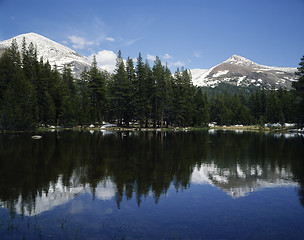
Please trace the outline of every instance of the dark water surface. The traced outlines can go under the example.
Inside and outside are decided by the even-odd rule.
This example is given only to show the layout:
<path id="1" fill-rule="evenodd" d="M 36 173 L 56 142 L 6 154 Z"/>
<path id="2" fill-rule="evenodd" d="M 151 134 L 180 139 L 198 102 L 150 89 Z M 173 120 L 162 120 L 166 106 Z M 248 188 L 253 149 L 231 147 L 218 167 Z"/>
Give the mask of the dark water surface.
<path id="1" fill-rule="evenodd" d="M 29 134 L 0 136 L 0 239 L 304 239 L 304 138 L 300 136 L 289 136 L 258 133 L 248 133 L 196 131 L 183 133 L 140 132 L 136 133 L 106 132 L 64 132 L 44 133 L 41 140 L 33 140 Z"/>

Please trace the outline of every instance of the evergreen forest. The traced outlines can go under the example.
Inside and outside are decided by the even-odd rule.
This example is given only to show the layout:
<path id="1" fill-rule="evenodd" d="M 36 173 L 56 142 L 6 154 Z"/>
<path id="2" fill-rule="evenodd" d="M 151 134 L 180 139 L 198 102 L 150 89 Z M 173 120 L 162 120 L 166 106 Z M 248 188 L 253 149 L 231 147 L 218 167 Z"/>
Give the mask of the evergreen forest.
<path id="1" fill-rule="evenodd" d="M 183 68 L 177 69 L 173 75 L 166 64 L 165 66 L 157 56 L 152 67 L 139 53 L 136 63 L 129 56 L 125 62 L 120 50 L 116 62 L 116 68 L 113 74 L 103 71 L 99 71 L 95 57 L 90 68 L 83 71 L 80 79 L 74 79 L 70 66 L 65 66 L 60 73 L 56 66 L 52 68 L 49 63 L 37 58 L 37 51 L 33 43 L 27 44 L 24 38 L 22 49 L 18 49 L 16 41 L 12 42 L 11 47 L 4 52 L 0 58 L 0 130 L 30 130 L 42 125 L 54 125 L 68 127 L 106 122 L 115 123 L 120 126 L 128 126 L 133 123 L 137 123 L 141 127 L 203 127 L 212 121 L 220 125 L 250 124 L 279 123 L 291 122 L 303 125 L 304 113 L 304 56 L 301 60 L 300 67 L 298 68 L 299 80 L 293 83 L 293 90 L 280 89 L 276 90 L 259 89 L 249 93 L 242 90 L 235 92 L 224 91 L 216 94 L 207 94 L 205 90 L 192 84 L 190 71 Z"/>

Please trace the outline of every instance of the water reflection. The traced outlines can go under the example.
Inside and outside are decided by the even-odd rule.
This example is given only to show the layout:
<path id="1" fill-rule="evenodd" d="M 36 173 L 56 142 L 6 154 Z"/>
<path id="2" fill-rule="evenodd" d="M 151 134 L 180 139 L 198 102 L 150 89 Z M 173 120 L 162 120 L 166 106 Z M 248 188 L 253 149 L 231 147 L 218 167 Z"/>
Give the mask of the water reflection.
<path id="1" fill-rule="evenodd" d="M 237 164 L 229 169 L 222 169 L 217 167 L 215 163 L 210 164 L 203 164 L 195 168 L 192 175 L 191 182 L 195 184 L 210 184 L 220 188 L 233 198 L 245 197 L 248 193 L 256 191 L 260 189 L 266 188 L 270 188 L 288 186 L 299 186 L 293 179 L 293 175 L 290 171 L 290 169 L 278 169 L 280 168 L 271 169 L 269 165 L 269 167 L 263 168 L 259 165 L 253 166 L 246 166 L 244 167 L 239 164 Z"/>
<path id="2" fill-rule="evenodd" d="M 258 133 L 239 133 L 215 131 L 210 133 L 206 132 L 171 133 L 149 132 L 125 133 L 121 132 L 115 133 L 59 132 L 44 134 L 42 140 L 34 140 L 28 135 L 4 135 L 0 137 L 0 206 L 4 207 L 15 213 L 25 215 L 36 215 L 68 202 L 80 194 L 90 193 L 95 198 L 106 201 L 115 198 L 118 209 L 124 198 L 128 200 L 133 198 L 139 206 L 143 198 L 153 195 L 155 203 L 158 203 L 161 196 L 167 193 L 171 185 L 178 191 L 187 188 L 192 184 L 209 184 L 221 189 L 234 199 L 245 196 L 252 192 L 266 187 L 299 186 L 300 203 L 304 204 L 304 170 L 302 158 L 303 154 L 303 138 L 288 138 Z M 83 206 L 75 204 L 72 208 L 73 213 L 82 211 Z"/>

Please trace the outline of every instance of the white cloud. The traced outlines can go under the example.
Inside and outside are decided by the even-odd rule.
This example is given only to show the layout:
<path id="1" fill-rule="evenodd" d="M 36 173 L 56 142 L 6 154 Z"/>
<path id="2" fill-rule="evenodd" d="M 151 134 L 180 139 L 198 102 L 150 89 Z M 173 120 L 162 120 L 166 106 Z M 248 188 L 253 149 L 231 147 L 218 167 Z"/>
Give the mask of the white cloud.
<path id="1" fill-rule="evenodd" d="M 201 56 L 201 52 L 199 51 L 195 51 L 194 53 L 194 57 L 199 58 L 203 57 Z"/>
<path id="2" fill-rule="evenodd" d="M 110 37 L 106 37 L 105 40 L 112 42 L 116 41 L 115 40 L 114 38 Z"/>
<path id="3" fill-rule="evenodd" d="M 170 56 L 167 52 L 163 57 L 163 59 L 172 59 L 174 57 Z"/>
<path id="4" fill-rule="evenodd" d="M 179 67 L 181 67 L 185 65 L 183 62 L 179 61 L 175 62 L 174 62 L 169 65 L 171 65 Z"/>
<path id="5" fill-rule="evenodd" d="M 76 49 L 82 49 L 86 46 L 89 45 L 93 45 L 94 43 L 93 41 L 89 41 L 84 38 L 73 35 L 72 36 L 68 36 L 68 38 L 71 42 L 73 44 L 72 47 Z"/>
<path id="6" fill-rule="evenodd" d="M 147 58 L 146 56 L 147 60 L 155 61 L 156 60 L 156 56 L 148 54 L 147 53 Z"/>
<path id="7" fill-rule="evenodd" d="M 115 69 L 117 55 L 112 51 L 106 50 L 101 50 L 103 51 L 99 51 L 97 54 L 93 54 L 88 57 L 91 61 L 92 60 L 94 55 L 96 56 L 96 59 L 98 67 L 111 73 L 113 73 Z"/>
<path id="8" fill-rule="evenodd" d="M 134 44 L 136 42 L 142 38 L 138 38 L 136 39 L 130 40 L 125 43 L 127 46 Z"/>

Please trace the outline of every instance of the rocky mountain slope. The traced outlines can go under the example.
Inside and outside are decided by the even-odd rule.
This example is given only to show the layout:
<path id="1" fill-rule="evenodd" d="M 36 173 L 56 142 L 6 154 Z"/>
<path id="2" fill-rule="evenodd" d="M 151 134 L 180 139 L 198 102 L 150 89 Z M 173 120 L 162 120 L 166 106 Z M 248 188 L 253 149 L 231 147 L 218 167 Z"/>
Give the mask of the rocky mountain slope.
<path id="1" fill-rule="evenodd" d="M 244 87 L 255 86 L 260 87 L 264 87 L 268 89 L 283 87 L 290 90 L 292 82 L 296 80 L 295 72 L 297 71 L 297 68 L 289 68 L 273 67 L 261 65 L 253 62 L 243 57 L 236 55 L 234 55 L 222 63 L 213 67 L 209 69 L 194 69 L 190 70 L 192 75 L 192 80 L 194 85 L 208 87 L 215 87 L 222 83 L 226 83 L 237 86 Z"/>

